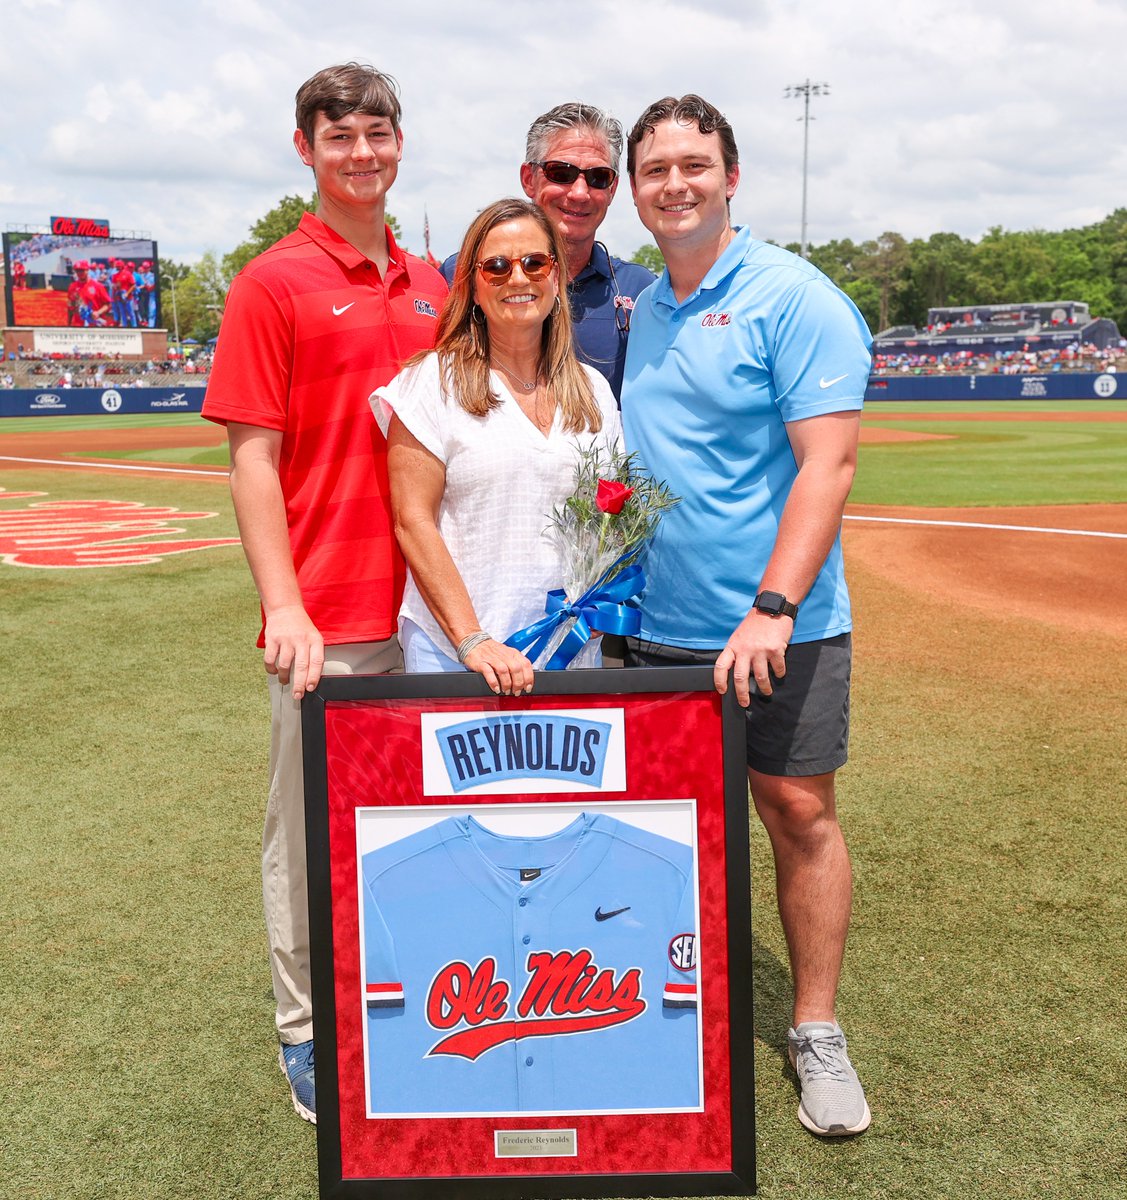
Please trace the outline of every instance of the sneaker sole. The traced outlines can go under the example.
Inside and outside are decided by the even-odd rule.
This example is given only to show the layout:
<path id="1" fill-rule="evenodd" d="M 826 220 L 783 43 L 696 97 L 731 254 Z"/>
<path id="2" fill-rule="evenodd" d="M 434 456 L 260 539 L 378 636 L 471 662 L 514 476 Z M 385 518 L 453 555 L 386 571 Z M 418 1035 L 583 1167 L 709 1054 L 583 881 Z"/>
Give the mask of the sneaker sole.
<path id="1" fill-rule="evenodd" d="M 285 1064 L 284 1053 L 280 1046 L 278 1059 L 280 1068 L 289 1086 L 291 1098 L 295 1112 L 303 1119 L 315 1125 L 317 1124 L 316 1113 L 302 1104 L 298 1099 L 289 1080 L 288 1072 Z"/>
<path id="2" fill-rule="evenodd" d="M 871 1124 L 871 1115 L 867 1102 L 861 1121 L 849 1128 L 843 1125 L 835 1125 L 825 1128 L 818 1126 L 809 1116 L 800 1102 L 798 1110 L 798 1116 L 801 1123 L 805 1128 L 816 1135 L 824 1137 L 837 1137 L 852 1136 L 865 1132 Z"/>

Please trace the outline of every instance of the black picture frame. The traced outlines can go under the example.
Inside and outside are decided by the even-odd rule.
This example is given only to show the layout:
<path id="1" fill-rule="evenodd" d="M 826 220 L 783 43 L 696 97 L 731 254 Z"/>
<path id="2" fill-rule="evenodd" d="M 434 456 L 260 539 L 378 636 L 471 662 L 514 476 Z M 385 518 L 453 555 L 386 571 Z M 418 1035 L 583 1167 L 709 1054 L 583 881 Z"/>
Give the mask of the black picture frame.
<path id="1" fill-rule="evenodd" d="M 317 1132 L 319 1195 L 324 1200 L 512 1200 L 518 1197 L 560 1198 L 658 1196 L 742 1196 L 755 1194 L 755 1143 L 749 816 L 745 750 L 745 716 L 732 695 L 715 695 L 711 667 L 670 667 L 639 670 L 613 669 L 537 673 L 535 691 L 525 698 L 495 697 L 477 674 L 328 676 L 304 699 L 302 714 L 318 1125 Z M 508 713 L 558 697 L 560 708 L 608 703 L 607 698 L 622 697 L 622 704 L 647 707 L 656 696 L 667 721 L 682 705 L 707 703 L 716 723 L 721 760 L 702 763 L 700 772 L 721 773 L 724 861 L 723 894 L 726 898 L 726 966 L 717 985 L 726 999 L 728 1089 L 723 1113 L 710 1110 L 710 1120 L 725 1122 L 729 1160 L 722 1169 L 621 1170 L 569 1173 L 562 1158 L 559 1172 L 428 1175 L 423 1163 L 417 1176 L 344 1173 L 348 1130 L 343 1128 L 338 1050 L 338 961 L 351 947 L 334 945 L 333 872 L 330 827 L 330 759 L 336 752 L 326 715 L 347 724 L 375 706 L 388 711 L 461 701 L 486 708 L 502 704 Z M 636 1115 L 639 1138 L 645 1134 L 646 1113 Z M 703 1066 L 706 1093 L 711 1058 L 705 1052 Z M 367 800 L 379 807 L 378 783 Z M 395 1135 L 394 1121 L 384 1121 L 389 1139 Z M 356 872 L 355 844 L 350 868 Z"/>

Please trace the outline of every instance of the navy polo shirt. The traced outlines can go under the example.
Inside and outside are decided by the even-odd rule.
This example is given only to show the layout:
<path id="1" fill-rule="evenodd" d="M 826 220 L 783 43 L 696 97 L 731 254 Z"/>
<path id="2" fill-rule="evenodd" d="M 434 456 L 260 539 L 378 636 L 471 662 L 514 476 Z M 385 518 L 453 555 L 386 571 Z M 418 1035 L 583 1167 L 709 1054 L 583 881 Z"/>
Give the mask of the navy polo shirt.
<path id="1" fill-rule="evenodd" d="M 610 385 L 616 400 L 620 400 L 627 343 L 627 328 L 636 299 L 656 278 L 647 268 L 610 255 L 601 243 L 595 242 L 589 264 L 568 284 L 568 293 L 575 330 L 576 347 L 579 359 L 603 375 Z M 444 260 L 441 271 L 448 284 L 452 284 L 457 254 Z"/>

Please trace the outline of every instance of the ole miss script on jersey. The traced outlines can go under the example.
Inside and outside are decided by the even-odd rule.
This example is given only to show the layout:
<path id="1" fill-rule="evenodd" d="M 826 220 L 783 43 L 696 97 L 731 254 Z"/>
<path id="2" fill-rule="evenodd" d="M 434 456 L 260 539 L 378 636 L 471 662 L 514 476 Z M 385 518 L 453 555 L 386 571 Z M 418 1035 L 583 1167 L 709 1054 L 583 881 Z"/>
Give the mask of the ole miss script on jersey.
<path id="1" fill-rule="evenodd" d="M 695 1111 L 702 1107 L 697 1001 L 697 952 L 692 848 L 603 814 L 583 814 L 560 832 L 544 837 L 511 837 L 489 831 L 471 816 L 451 817 L 362 857 L 363 944 L 368 1115 L 411 1115 Z"/>

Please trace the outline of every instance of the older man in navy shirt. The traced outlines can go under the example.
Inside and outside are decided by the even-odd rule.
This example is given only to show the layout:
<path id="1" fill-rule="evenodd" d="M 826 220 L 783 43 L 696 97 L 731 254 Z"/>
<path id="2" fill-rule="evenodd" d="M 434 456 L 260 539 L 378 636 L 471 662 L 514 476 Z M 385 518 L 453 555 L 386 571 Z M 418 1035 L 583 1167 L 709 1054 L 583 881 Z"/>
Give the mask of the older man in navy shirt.
<path id="1" fill-rule="evenodd" d="M 635 299 L 656 277 L 644 267 L 614 257 L 595 237 L 618 187 L 618 167 L 624 142 L 621 123 L 596 107 L 578 101 L 560 104 L 536 119 L 527 133 L 526 160 L 519 173 L 525 194 L 547 214 L 560 233 L 567 250 L 568 291 L 580 359 L 607 377 L 617 401 L 620 396 L 630 319 Z M 452 280 L 457 255 L 452 255 L 443 263 L 442 272 L 448 283 Z"/>

